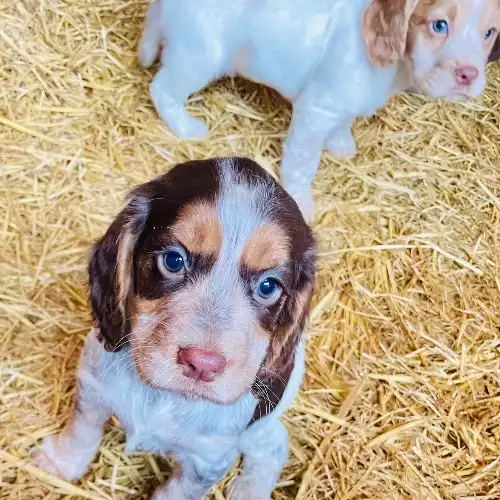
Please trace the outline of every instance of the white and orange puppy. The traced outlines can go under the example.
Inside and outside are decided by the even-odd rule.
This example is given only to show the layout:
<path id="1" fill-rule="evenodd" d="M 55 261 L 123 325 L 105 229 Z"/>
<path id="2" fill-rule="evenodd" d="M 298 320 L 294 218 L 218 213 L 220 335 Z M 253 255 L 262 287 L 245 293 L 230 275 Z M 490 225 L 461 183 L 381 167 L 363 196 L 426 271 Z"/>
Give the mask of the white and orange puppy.
<path id="1" fill-rule="evenodd" d="M 304 348 L 302 336 L 314 284 L 316 251 L 313 236 L 294 200 L 256 163 L 240 157 L 184 163 L 175 167 L 170 172 L 133 190 L 123 211 L 116 218 L 102 239 L 96 244 L 89 265 L 91 300 L 95 326 L 86 339 L 77 375 L 77 391 L 73 415 L 60 434 L 47 438 L 34 453 L 37 464 L 47 471 L 73 481 L 85 474 L 101 441 L 104 424 L 111 415 L 117 415 L 127 434 L 127 451 L 138 449 L 175 454 L 178 464 L 170 481 L 156 490 L 154 500 L 197 500 L 225 474 L 241 453 L 244 457 L 243 473 L 236 481 L 231 499 L 268 500 L 288 455 L 288 433 L 279 419 L 298 391 L 304 371 Z"/>
<path id="2" fill-rule="evenodd" d="M 440 97 L 453 99 L 478 96 L 485 87 L 485 66 L 500 26 L 500 0 L 172 0 L 158 0 L 150 8 L 138 55 L 144 67 L 151 65 L 161 52 L 161 68 L 155 76 L 150 89 L 153 102 L 160 116 L 177 136 L 185 138 L 201 138 L 207 131 L 205 124 L 185 113 L 184 104 L 189 96 L 220 76 L 237 74 L 272 87 L 293 102 L 293 116 L 288 138 L 285 144 L 281 175 L 284 186 L 298 202 L 307 218 L 312 215 L 311 185 L 324 145 L 333 156 L 340 158 L 355 154 L 356 148 L 350 129 L 356 116 L 370 116 L 395 93 L 401 90 L 411 90 L 436 98 Z"/>

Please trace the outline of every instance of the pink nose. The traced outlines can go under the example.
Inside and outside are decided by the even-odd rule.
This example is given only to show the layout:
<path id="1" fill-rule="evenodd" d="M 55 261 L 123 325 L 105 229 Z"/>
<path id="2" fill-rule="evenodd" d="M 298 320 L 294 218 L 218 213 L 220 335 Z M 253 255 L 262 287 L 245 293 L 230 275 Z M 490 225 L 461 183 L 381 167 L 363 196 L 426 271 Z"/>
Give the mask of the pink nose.
<path id="1" fill-rule="evenodd" d="M 195 379 L 199 379 L 205 382 L 212 382 L 217 375 L 224 372 L 226 365 L 226 359 L 221 355 L 217 353 L 200 348 L 194 347 L 187 347 L 180 350 L 178 357 L 178 363 L 183 366 L 184 376 Z"/>
<path id="2" fill-rule="evenodd" d="M 476 80 L 479 75 L 479 71 L 476 67 L 472 66 L 464 66 L 456 69 L 455 74 L 456 80 L 459 85 L 463 85 L 465 86 L 470 85 Z"/>

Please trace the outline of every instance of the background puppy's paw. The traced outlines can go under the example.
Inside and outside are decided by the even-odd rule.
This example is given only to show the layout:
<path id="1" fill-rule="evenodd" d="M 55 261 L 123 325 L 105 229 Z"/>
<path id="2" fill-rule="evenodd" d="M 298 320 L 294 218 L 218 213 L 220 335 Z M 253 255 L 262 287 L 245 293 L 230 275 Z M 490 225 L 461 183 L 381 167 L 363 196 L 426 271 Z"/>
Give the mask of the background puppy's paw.
<path id="1" fill-rule="evenodd" d="M 171 126 L 171 128 L 174 133 L 178 138 L 188 140 L 196 140 L 204 138 L 208 133 L 208 127 L 203 121 L 190 116 L 187 114 L 183 114 L 179 119 L 176 124 Z"/>
<path id="2" fill-rule="evenodd" d="M 158 46 L 155 40 L 152 41 L 144 39 L 142 39 L 139 46 L 137 54 L 140 63 L 143 68 L 148 68 L 154 64 L 157 59 L 158 55 Z"/>
<path id="3" fill-rule="evenodd" d="M 298 205 L 304 219 L 308 223 L 313 219 L 314 215 L 314 202 L 310 192 L 305 190 L 300 192 L 290 193 Z"/>
<path id="4" fill-rule="evenodd" d="M 45 438 L 41 446 L 33 450 L 31 454 L 34 463 L 37 467 L 50 474 L 65 480 L 72 482 L 77 480 L 87 471 L 88 463 L 82 463 L 78 452 L 68 449 L 64 450 L 59 443 L 59 436 L 50 436 Z"/>
<path id="5" fill-rule="evenodd" d="M 262 492 L 259 492 L 255 485 L 256 485 L 255 479 L 247 476 L 243 475 L 236 479 L 233 486 L 229 496 L 229 500 L 270 500 L 270 496 Z"/>
<path id="6" fill-rule="evenodd" d="M 64 479 L 66 479 L 63 474 L 59 470 L 54 463 L 43 450 L 39 449 L 34 449 L 31 454 L 33 460 L 33 464 L 40 469 L 54 476 Z"/>
<path id="7" fill-rule="evenodd" d="M 350 158 L 356 155 L 357 147 L 353 138 L 350 134 L 347 136 L 340 135 L 331 138 L 326 144 L 326 148 L 329 153 L 334 159 L 341 160 Z"/>

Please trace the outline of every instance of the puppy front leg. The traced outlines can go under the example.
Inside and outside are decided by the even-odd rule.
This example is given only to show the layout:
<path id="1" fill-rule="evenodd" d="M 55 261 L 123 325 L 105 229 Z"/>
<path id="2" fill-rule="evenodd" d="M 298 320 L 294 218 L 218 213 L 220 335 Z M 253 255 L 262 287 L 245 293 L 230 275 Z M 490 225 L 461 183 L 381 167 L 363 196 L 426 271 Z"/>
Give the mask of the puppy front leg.
<path id="1" fill-rule="evenodd" d="M 79 377 L 73 411 L 69 421 L 60 434 L 45 438 L 41 446 L 32 453 L 36 465 L 47 472 L 70 481 L 74 481 L 80 478 L 87 470 L 98 448 L 102 438 L 104 425 L 109 414 L 102 409 L 98 395 L 94 393 L 91 387 L 87 388 L 82 379 Z"/>
<path id="2" fill-rule="evenodd" d="M 177 463 L 173 474 L 169 481 L 164 485 L 157 488 L 153 495 L 152 500 L 201 500 L 207 491 L 221 479 L 226 473 L 237 457 L 237 452 L 234 450 L 216 461 L 214 460 L 207 461 L 194 456 L 185 457 Z"/>
<path id="3" fill-rule="evenodd" d="M 326 148 L 333 158 L 339 160 L 348 158 L 354 156 L 356 153 L 356 144 L 351 132 L 352 122 L 354 120 L 346 120 L 342 125 L 331 131 L 327 139 Z"/>
<path id="4" fill-rule="evenodd" d="M 311 189 L 313 180 L 319 164 L 326 138 L 337 122 L 338 116 L 330 113 L 322 107 L 321 103 L 317 104 L 306 98 L 300 98 L 294 105 L 293 115 L 288 137 L 285 143 L 281 171 L 281 178 L 284 187 L 295 200 L 302 211 L 305 219 L 311 219 L 314 211 Z"/>
<path id="5" fill-rule="evenodd" d="M 150 93 L 156 109 L 160 117 L 169 127 L 177 137 L 185 139 L 200 139 L 207 134 L 208 128 L 202 121 L 191 116 L 185 111 L 185 102 L 191 94 L 200 90 L 221 74 L 224 54 L 219 50 L 211 50 L 213 44 L 202 39 L 189 46 L 171 42 L 163 51 L 162 58 L 162 67 L 155 76 L 150 86 Z"/>
<path id="6" fill-rule="evenodd" d="M 141 65 L 146 68 L 151 66 L 156 60 L 161 49 L 162 37 L 161 14 L 161 0 L 156 0 L 150 7 L 147 13 L 143 33 L 140 40 L 138 50 L 138 55 Z"/>
<path id="7" fill-rule="evenodd" d="M 236 479 L 230 500 L 269 500 L 272 492 L 279 478 L 282 469 L 288 458 L 288 432 L 280 420 L 271 417 L 268 421 L 259 422 L 250 427 L 241 438 L 240 449 L 244 456 L 242 475 Z"/>

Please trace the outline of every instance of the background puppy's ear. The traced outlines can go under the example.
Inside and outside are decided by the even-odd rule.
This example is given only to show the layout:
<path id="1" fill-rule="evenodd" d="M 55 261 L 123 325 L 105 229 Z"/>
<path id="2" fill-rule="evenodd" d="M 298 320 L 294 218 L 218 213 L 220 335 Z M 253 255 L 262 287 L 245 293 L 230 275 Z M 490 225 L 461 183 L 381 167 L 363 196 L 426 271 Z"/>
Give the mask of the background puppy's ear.
<path id="1" fill-rule="evenodd" d="M 254 413 L 253 422 L 269 413 L 274 409 L 281 399 L 293 369 L 296 349 L 304 329 L 314 289 L 316 258 L 316 248 L 312 245 L 305 253 L 298 274 L 298 285 L 297 290 L 292 296 L 288 297 L 284 306 L 278 317 L 275 330 L 272 334 L 268 348 L 267 354 L 253 387 L 253 393 L 258 399 L 258 403 Z"/>
<path id="2" fill-rule="evenodd" d="M 133 285 L 133 261 L 135 247 L 145 225 L 149 212 L 149 198 L 141 193 L 141 187 L 131 193 L 127 205 L 112 223 L 101 240 L 95 244 L 88 266 L 92 313 L 95 322 L 100 331 L 100 339 L 104 344 L 105 349 L 109 351 L 117 351 L 127 343 L 127 336 L 130 332 L 130 311 L 128 305 L 131 289 Z"/>
<path id="3" fill-rule="evenodd" d="M 419 0 L 372 0 L 366 9 L 362 21 L 362 31 L 367 51 L 368 58 L 372 64 L 385 68 L 397 62 L 404 54 L 406 47 L 406 42 L 410 19 Z"/>
<path id="4" fill-rule="evenodd" d="M 489 56 L 488 62 L 492 62 L 495 61 L 500 60 L 500 36 L 498 36 L 491 52 Z"/>

